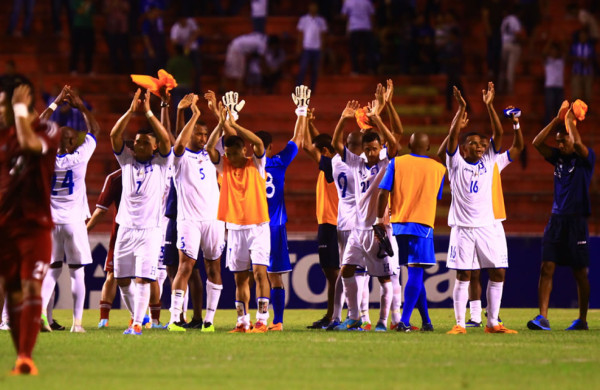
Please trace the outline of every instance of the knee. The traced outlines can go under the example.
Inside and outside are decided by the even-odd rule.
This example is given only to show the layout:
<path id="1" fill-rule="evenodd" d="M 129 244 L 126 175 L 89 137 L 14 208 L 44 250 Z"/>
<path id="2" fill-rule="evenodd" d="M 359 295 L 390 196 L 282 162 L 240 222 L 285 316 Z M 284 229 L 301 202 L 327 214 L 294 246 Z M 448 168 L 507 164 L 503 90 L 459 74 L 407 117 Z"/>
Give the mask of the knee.
<path id="1" fill-rule="evenodd" d="M 551 262 L 543 262 L 541 267 L 540 274 L 541 278 L 552 278 L 555 268 L 555 264 Z"/>

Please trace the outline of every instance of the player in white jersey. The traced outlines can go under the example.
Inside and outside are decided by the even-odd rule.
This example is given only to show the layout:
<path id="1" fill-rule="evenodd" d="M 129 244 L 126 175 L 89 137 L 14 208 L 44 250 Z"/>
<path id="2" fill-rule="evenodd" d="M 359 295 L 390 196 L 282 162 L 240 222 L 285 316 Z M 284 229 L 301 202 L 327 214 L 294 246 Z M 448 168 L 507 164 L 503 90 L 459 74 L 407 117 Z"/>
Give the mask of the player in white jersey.
<path id="1" fill-rule="evenodd" d="M 389 163 L 388 157 L 380 159 L 382 144 L 379 134 L 372 130 L 364 133 L 362 140 L 362 146 L 366 160 L 355 154 L 345 147 L 343 143 L 343 128 L 346 120 L 354 117 L 358 105 L 357 101 L 350 101 L 344 110 L 333 135 L 332 144 L 344 163 L 351 169 L 355 177 L 356 227 L 351 233 L 343 256 L 341 273 L 348 306 L 348 319 L 334 329 L 343 330 L 359 329 L 361 325 L 359 306 L 358 286 L 354 276 L 357 267 L 365 267 L 370 275 L 378 278 L 382 288 L 380 316 L 378 324 L 379 330 L 385 330 L 393 292 L 390 277 L 393 273 L 387 254 L 380 257 L 378 243 L 374 236 L 372 226 L 376 223 L 377 213 L 377 196 L 373 197 Z M 387 143 L 389 156 L 395 156 L 398 143 L 395 137 L 383 123 L 380 118 L 377 102 L 368 111 L 367 115 L 370 121 L 382 132 Z"/>
<path id="2" fill-rule="evenodd" d="M 140 98 L 141 89 L 137 89 L 129 110 L 117 121 L 110 134 L 112 148 L 122 170 L 122 183 L 123 189 L 120 206 L 115 220 L 119 224 L 114 257 L 114 272 L 126 306 L 132 315 L 132 322 L 124 334 L 142 335 L 142 322 L 150 300 L 150 282 L 156 280 L 158 263 L 162 234 L 160 227 L 162 216 L 160 207 L 166 184 L 168 169 L 173 160 L 169 134 L 150 110 L 150 92 L 146 91 L 143 106 L 144 111 L 152 130 L 139 130 L 135 137 L 133 151 L 124 147 L 123 133 L 132 115 L 142 104 Z M 135 279 L 135 290 L 131 290 L 131 279 Z"/>
<path id="3" fill-rule="evenodd" d="M 85 220 L 91 217 L 88 204 L 85 181 L 87 165 L 96 147 L 96 136 L 100 127 L 91 112 L 87 109 L 78 95 L 66 85 L 57 99 L 59 104 L 64 102 L 81 111 L 85 119 L 89 131 L 84 136 L 83 143 L 79 143 L 79 131 L 68 127 L 61 127 L 61 137 L 55 165 L 55 171 L 52 178 L 51 201 L 51 209 L 54 225 L 52 238 L 53 246 L 50 269 L 44 279 L 42 287 L 42 318 L 44 330 L 48 330 L 47 306 L 53 307 L 54 303 L 50 302 L 58 279 L 62 271 L 62 264 L 65 257 L 69 268 L 73 298 L 73 323 L 70 332 L 85 332 L 82 323 L 85 295 L 84 265 L 92 263 L 91 253 Z M 42 118 L 51 115 L 57 104 L 53 103 L 42 114 Z"/>
<path id="4" fill-rule="evenodd" d="M 478 133 L 465 133 L 458 151 L 461 126 L 466 125 L 464 119 L 466 104 L 458 89 L 454 87 L 454 95 L 460 105 L 450 128 L 447 151 L 446 162 L 451 187 L 452 199 L 448 219 L 451 232 L 447 263 L 448 267 L 457 271 L 457 278 L 453 293 L 456 324 L 448 334 L 466 334 L 465 323 L 466 308 L 471 270 L 479 268 L 487 268 L 490 279 L 488 286 L 488 315 L 485 333 L 518 333 L 497 322 L 508 259 L 505 235 L 501 225 L 496 223 L 493 207 L 493 196 L 492 187 L 494 166 L 501 170 L 520 154 L 523 147 L 523 139 L 520 129 L 518 118 L 513 117 L 515 133 L 512 146 L 507 152 L 501 153 L 496 150 L 496 143 L 500 146 L 503 129 L 495 123 L 495 113 L 491 105 L 494 95 L 494 86 L 489 82 L 487 91 L 483 89 L 483 99 L 487 106 L 491 117 L 493 134 L 489 147 L 485 148 L 486 143 Z"/>
<path id="5" fill-rule="evenodd" d="M 194 94 L 191 105 L 193 115 L 176 140 L 174 148 L 175 183 L 178 200 L 177 227 L 178 233 L 177 246 L 179 250 L 179 267 L 172 286 L 171 307 L 171 320 L 168 326 L 168 331 L 186 331 L 179 321 L 188 280 L 198 258 L 199 249 L 202 249 L 207 276 L 207 309 L 202 331 L 214 332 L 213 320 L 222 288 L 220 259 L 225 243 L 225 223 L 217 220 L 217 214 L 219 199 L 219 188 L 216 168 L 205 149 L 208 133 L 205 125 L 197 124 L 201 114 L 197 106 L 198 96 Z"/>

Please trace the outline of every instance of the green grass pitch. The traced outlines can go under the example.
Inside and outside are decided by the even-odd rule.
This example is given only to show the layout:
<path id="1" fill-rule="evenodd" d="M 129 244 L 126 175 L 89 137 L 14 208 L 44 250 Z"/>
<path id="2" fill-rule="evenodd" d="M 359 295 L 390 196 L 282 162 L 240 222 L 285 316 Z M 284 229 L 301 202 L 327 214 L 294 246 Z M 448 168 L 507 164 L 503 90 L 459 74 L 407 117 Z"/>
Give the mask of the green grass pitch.
<path id="1" fill-rule="evenodd" d="M 174 334 L 164 330 L 145 330 L 141 337 L 121 335 L 128 319 L 123 310 L 111 311 L 110 329 L 97 330 L 98 310 L 87 310 L 83 318 L 87 334 L 72 334 L 67 331 L 40 334 L 34 354 L 40 373 L 39 377 L 11 377 L 7 375 L 16 358 L 8 332 L 0 332 L 0 389 L 14 390 L 29 389 L 56 390 L 79 389 L 87 390 L 158 389 L 277 389 L 500 389 L 592 389 L 600 387 L 600 310 L 591 310 L 588 320 L 592 328 L 587 332 L 567 332 L 563 331 L 577 315 L 574 309 L 550 309 L 552 332 L 534 332 L 526 329 L 526 322 L 536 314 L 535 309 L 503 309 L 500 314 L 506 326 L 519 331 L 517 335 L 485 335 L 482 329 L 469 329 L 467 335 L 445 335 L 455 322 L 451 309 L 433 309 L 430 313 L 436 332 L 424 333 L 327 332 L 306 329 L 306 325 L 321 317 L 323 310 L 287 310 L 285 314 L 285 331 L 262 334 L 227 334 L 235 322 L 235 311 L 221 310 L 217 312 L 215 334 L 207 334 L 194 330 Z M 70 325 L 70 310 L 56 310 L 54 317 L 65 326 Z M 378 311 L 371 310 L 371 318 L 376 320 Z M 168 311 L 162 311 L 163 320 L 168 319 Z M 412 321 L 418 322 L 417 312 Z"/>

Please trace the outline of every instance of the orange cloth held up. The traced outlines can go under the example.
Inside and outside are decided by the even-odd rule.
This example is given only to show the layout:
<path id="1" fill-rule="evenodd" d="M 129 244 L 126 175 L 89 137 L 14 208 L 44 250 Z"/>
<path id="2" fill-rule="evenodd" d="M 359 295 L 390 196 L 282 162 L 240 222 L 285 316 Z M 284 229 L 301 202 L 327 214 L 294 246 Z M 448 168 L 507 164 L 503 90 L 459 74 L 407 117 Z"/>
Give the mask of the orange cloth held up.
<path id="1" fill-rule="evenodd" d="M 165 87 L 167 92 L 176 87 L 177 87 L 177 83 L 173 76 L 161 68 L 158 72 L 158 79 L 151 76 L 143 75 L 138 75 L 132 74 L 131 77 L 132 81 L 141 87 L 147 89 L 152 93 L 159 97 L 160 97 L 160 88 Z"/>
<path id="2" fill-rule="evenodd" d="M 586 103 L 579 99 L 577 99 L 573 104 L 572 106 L 573 112 L 575 116 L 579 121 L 583 121 L 588 110 L 588 107 Z"/>
<path id="3" fill-rule="evenodd" d="M 358 125 L 361 130 L 365 130 L 373 128 L 369 123 L 369 119 L 366 114 L 368 108 L 364 107 L 366 108 L 358 108 L 355 112 L 355 117 Z"/>

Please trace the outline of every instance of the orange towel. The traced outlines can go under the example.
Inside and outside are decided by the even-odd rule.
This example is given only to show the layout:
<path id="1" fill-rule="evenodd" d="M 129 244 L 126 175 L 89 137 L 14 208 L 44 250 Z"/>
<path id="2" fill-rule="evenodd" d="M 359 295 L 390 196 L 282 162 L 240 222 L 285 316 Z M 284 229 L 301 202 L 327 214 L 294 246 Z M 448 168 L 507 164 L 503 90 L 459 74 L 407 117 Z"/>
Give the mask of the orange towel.
<path id="1" fill-rule="evenodd" d="M 572 106 L 573 112 L 575 116 L 579 121 L 583 121 L 588 110 L 588 107 L 586 103 L 579 99 L 577 99 L 573 104 Z"/>
<path id="2" fill-rule="evenodd" d="M 366 107 L 362 108 L 358 108 L 355 112 L 355 117 L 358 125 L 361 130 L 365 130 L 373 128 L 369 123 L 369 119 L 366 114 L 366 113 L 368 109 L 369 108 Z"/>
<path id="3" fill-rule="evenodd" d="M 141 87 L 150 90 L 150 92 L 160 97 L 160 88 L 165 87 L 167 92 L 178 86 L 174 77 L 165 71 L 166 70 L 160 69 L 158 72 L 158 79 L 151 76 L 143 75 L 136 75 L 132 74 L 131 77 L 132 81 Z"/>

